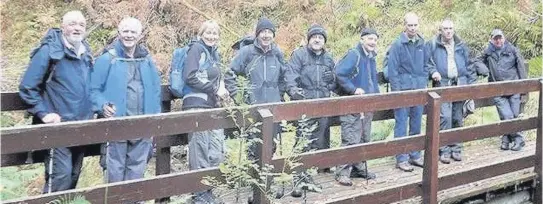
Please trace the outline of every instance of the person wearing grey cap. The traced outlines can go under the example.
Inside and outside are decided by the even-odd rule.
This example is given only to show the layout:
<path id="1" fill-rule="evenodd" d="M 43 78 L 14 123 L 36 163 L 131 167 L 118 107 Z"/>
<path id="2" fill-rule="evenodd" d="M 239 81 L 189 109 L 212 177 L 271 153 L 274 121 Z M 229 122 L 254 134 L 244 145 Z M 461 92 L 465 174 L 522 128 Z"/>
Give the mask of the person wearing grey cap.
<path id="1" fill-rule="evenodd" d="M 334 68 L 335 64 L 333 58 L 325 48 L 327 37 L 326 31 L 321 25 L 314 24 L 307 30 L 307 45 L 294 50 L 288 63 L 288 67 L 292 74 L 286 76 L 288 94 L 292 100 L 298 100 L 322 98 L 330 97 L 332 91 L 335 90 L 336 85 L 334 73 Z M 297 144 L 304 135 L 301 130 L 305 126 L 311 126 L 316 125 L 316 127 L 310 134 L 306 135 L 307 139 L 310 143 L 302 149 L 304 153 L 312 149 L 326 149 L 330 147 L 330 140 L 329 119 L 325 117 L 323 118 L 311 118 L 304 124 L 299 124 L 296 134 L 297 137 L 296 142 Z M 302 174 L 296 178 L 295 184 L 303 180 L 306 183 L 314 183 L 310 175 Z M 291 192 L 292 197 L 298 197 L 302 196 L 302 189 L 298 187 Z"/>
<path id="2" fill-rule="evenodd" d="M 286 87 L 285 76 L 287 73 L 287 68 L 284 61 L 283 53 L 274 41 L 276 28 L 272 22 L 266 18 L 261 18 L 258 22 L 256 27 L 254 43 L 241 47 L 233 59 L 228 70 L 225 74 L 225 86 L 229 93 L 231 98 L 236 99 L 237 95 L 241 94 L 242 98 L 246 104 L 259 104 L 277 102 L 282 102 Z M 248 158 L 256 162 L 256 146 L 254 142 L 249 146 L 249 154 Z M 238 87 L 237 80 L 239 76 L 246 77 L 249 83 L 246 87 Z M 280 127 L 277 123 L 274 129 L 275 133 L 274 136 L 278 137 Z M 249 138 L 261 137 L 260 133 L 250 133 Z M 274 142 L 273 152 L 276 146 Z"/>
<path id="3" fill-rule="evenodd" d="M 455 34 L 454 28 L 454 24 L 449 18 L 442 21 L 439 30 L 439 34 L 425 44 L 429 52 L 429 59 L 426 64 L 426 69 L 428 69 L 432 79 L 434 87 L 441 87 L 463 85 L 469 84 L 473 72 L 468 69 L 469 61 L 469 51 L 466 43 Z M 441 104 L 440 113 L 440 130 L 463 127 L 463 109 L 464 101 L 456 101 L 452 102 L 445 102 Z M 462 147 L 461 143 L 444 145 L 440 149 L 440 162 L 447 164 L 451 163 L 451 158 L 455 161 L 462 161 L 461 155 Z"/>
<path id="4" fill-rule="evenodd" d="M 524 59 L 518 48 L 507 41 L 502 30 L 498 29 L 494 29 L 491 33 L 491 38 L 488 46 L 481 57 L 479 57 L 479 61 L 483 62 L 488 68 L 489 72 L 488 81 L 493 82 L 515 80 L 528 78 L 524 63 Z M 501 120 L 509 120 L 519 117 L 520 111 L 521 95 L 525 94 L 514 94 L 512 95 L 494 97 L 493 101 L 497 108 Z M 519 132 L 508 134 L 502 136 L 501 147 L 502 150 L 507 150 L 520 151 L 525 144 L 523 135 Z"/>
<path id="5" fill-rule="evenodd" d="M 418 34 L 419 18 L 415 13 L 407 13 L 404 18 L 405 31 L 401 33 L 399 37 L 393 42 L 389 50 L 389 54 L 387 62 L 390 83 L 392 91 L 400 91 L 422 89 L 427 88 L 428 76 L 428 71 L 424 68 L 427 58 L 425 46 L 425 41 L 422 36 Z M 423 109 L 423 105 L 409 107 L 402 107 L 394 110 L 395 123 L 394 132 L 394 137 L 397 138 L 420 134 L 421 130 L 421 124 Z M 420 151 L 413 151 L 408 154 L 406 153 L 396 155 L 397 164 L 396 167 L 403 171 L 410 172 L 414 170 L 411 165 L 423 167 L 423 159 L 421 158 Z M 409 124 L 409 132 L 407 132 Z"/>
<path id="6" fill-rule="evenodd" d="M 339 87 L 338 94 L 343 96 L 352 95 L 358 95 L 379 93 L 378 80 L 377 82 L 376 60 L 375 61 L 377 41 L 379 36 L 374 29 L 366 28 L 361 33 L 360 40 L 355 47 L 348 51 L 346 55 L 339 61 L 336 70 L 337 79 Z M 363 143 L 370 142 L 371 136 L 371 124 L 373 116 L 372 112 L 368 112 L 363 114 L 357 113 L 340 116 L 341 128 L 341 135 L 342 141 L 341 146 L 348 146 Z M 360 177 L 368 179 L 373 179 L 377 176 L 373 173 L 368 172 L 365 160 L 360 162 L 352 164 L 339 165 L 336 171 L 336 179 L 341 185 L 350 186 L 352 185 L 351 177 Z"/>

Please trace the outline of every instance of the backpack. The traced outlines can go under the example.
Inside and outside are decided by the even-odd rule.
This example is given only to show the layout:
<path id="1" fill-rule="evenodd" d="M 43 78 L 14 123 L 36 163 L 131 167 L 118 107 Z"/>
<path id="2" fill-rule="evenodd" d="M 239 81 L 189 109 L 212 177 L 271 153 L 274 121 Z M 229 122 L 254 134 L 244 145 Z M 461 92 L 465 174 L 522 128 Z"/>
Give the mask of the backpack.
<path id="1" fill-rule="evenodd" d="M 234 50 L 240 50 L 242 47 L 253 44 L 255 39 L 255 37 L 251 36 L 245 36 L 243 37 L 234 43 L 231 47 Z"/>
<path id="2" fill-rule="evenodd" d="M 169 80 L 170 82 L 169 89 L 172 94 L 176 97 L 181 98 L 189 92 L 185 87 L 185 82 L 183 78 L 184 63 L 186 59 L 189 48 L 194 44 L 202 45 L 196 43 L 192 43 L 184 47 L 175 49 L 173 55 L 171 64 Z M 204 47 L 205 56 L 205 60 L 200 59 L 199 63 L 199 71 L 202 71 L 204 69 L 208 69 L 203 66 L 205 62 L 209 58 L 210 54 L 208 50 Z"/>
<path id="3" fill-rule="evenodd" d="M 387 51 L 383 60 L 383 74 L 384 82 L 386 83 L 390 83 L 389 74 L 388 63 L 388 59 L 391 46 L 387 49 Z M 430 41 L 431 45 L 431 53 L 433 53 L 435 51 L 437 44 L 435 39 L 433 39 Z"/>
<path id="4" fill-rule="evenodd" d="M 358 69 L 360 61 L 361 55 L 361 53 L 355 48 L 353 48 L 348 52 L 352 51 L 356 53 L 357 57 L 356 63 L 350 77 L 352 79 L 356 77 L 357 74 L 358 76 L 359 71 Z M 345 60 L 345 59 L 348 55 L 347 53 L 340 61 Z M 337 65 L 336 63 L 336 67 L 337 69 Z"/>

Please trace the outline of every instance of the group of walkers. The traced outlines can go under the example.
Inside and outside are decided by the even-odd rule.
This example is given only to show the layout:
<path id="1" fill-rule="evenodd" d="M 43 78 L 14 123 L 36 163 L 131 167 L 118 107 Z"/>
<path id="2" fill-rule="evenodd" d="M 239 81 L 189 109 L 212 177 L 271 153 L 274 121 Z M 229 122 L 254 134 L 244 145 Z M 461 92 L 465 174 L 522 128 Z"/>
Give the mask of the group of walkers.
<path id="1" fill-rule="evenodd" d="M 172 60 L 170 77 L 174 94 L 182 99 L 182 111 L 218 108 L 225 101 L 239 96 L 248 104 L 260 104 L 284 101 L 285 92 L 291 100 L 327 98 L 333 93 L 343 96 L 379 93 L 376 63 L 376 51 L 379 35 L 375 29 L 365 27 L 360 34 L 360 40 L 336 63 L 326 48 L 328 35 L 324 27 L 314 23 L 307 31 L 307 44 L 294 50 L 287 62 L 284 58 L 284 54 L 274 41 L 277 27 L 268 19 L 261 17 L 256 26 L 254 35 L 235 43 L 236 54 L 224 75 L 219 64 L 221 56 L 217 48 L 221 32 L 219 25 L 211 19 L 201 25 L 196 38 L 183 49 L 176 49 Z M 161 113 L 161 82 L 160 75 L 146 47 L 141 43 L 143 27 L 138 19 L 130 17 L 122 19 L 118 26 L 117 38 L 94 60 L 89 46 L 84 37 L 86 33 L 86 19 L 80 11 L 70 11 L 63 16 L 61 28 L 50 29 L 42 40 L 38 48 L 31 53 L 31 60 L 19 88 L 21 98 L 31 107 L 27 110 L 34 116 L 33 124 L 53 123 L 94 119 L 96 114 L 99 118 L 119 117 Z M 488 76 L 489 81 L 503 81 L 527 78 L 523 57 L 518 49 L 506 40 L 503 32 L 498 29 L 492 30 L 488 47 L 482 56 L 470 59 L 468 45 L 455 33 L 453 20 L 442 20 L 438 35 L 427 41 L 418 33 L 419 17 L 413 13 L 407 13 L 403 20 L 404 31 L 391 43 L 384 61 L 385 78 L 389 81 L 392 91 L 426 89 L 430 79 L 434 87 L 455 86 L 475 83 L 478 75 Z M 152 151 L 152 135 L 138 139 L 107 142 L 104 146 L 102 166 L 106 183 L 142 178 Z M 75 188 L 81 170 L 84 147 L 58 147 L 50 150 L 45 159 L 45 184 L 43 192 L 47 193 Z M 226 158 L 225 137 L 223 130 L 209 130 L 189 134 L 189 168 L 193 170 L 217 166 Z M 341 146 L 371 142 L 371 125 L 373 113 L 367 112 L 340 116 L 341 130 Z M 422 105 L 395 109 L 394 137 L 398 138 L 421 133 Z M 445 102 L 441 105 L 440 126 L 441 130 L 462 127 L 465 101 Z M 308 123 L 317 125 L 309 137 L 310 143 L 304 150 L 330 148 L 330 118 L 310 118 Z M 350 186 L 354 177 L 373 179 L 377 175 L 368 171 L 365 160 L 355 163 L 338 166 L 335 172 L 337 183 Z M 506 120 L 519 117 L 521 94 L 493 98 L 501 119 Z M 396 168 L 408 172 L 424 165 L 419 150 L 396 155 Z M 462 144 L 452 144 L 440 147 L 440 161 L 445 164 L 462 160 Z M 502 136 L 501 149 L 519 151 L 525 145 L 523 136 L 518 132 Z M 216 198 L 210 190 L 193 195 L 193 203 L 217 203 Z M 247 79 L 249 88 L 242 90 L 238 85 L 239 76 Z M 248 159 L 256 160 L 254 145 L 248 151 Z M 301 197 L 301 189 L 296 188 L 291 195 Z M 277 137 L 281 132 L 278 123 L 274 130 Z M 249 138 L 262 137 L 257 133 L 250 133 Z M 299 130 L 296 137 L 303 137 Z"/>

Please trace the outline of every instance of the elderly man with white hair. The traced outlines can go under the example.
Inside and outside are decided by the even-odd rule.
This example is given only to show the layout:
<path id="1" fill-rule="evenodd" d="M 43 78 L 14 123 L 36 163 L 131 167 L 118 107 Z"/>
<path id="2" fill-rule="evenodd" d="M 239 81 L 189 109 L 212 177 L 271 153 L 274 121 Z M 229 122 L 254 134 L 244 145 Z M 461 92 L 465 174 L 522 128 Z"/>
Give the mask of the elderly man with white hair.
<path id="1" fill-rule="evenodd" d="M 97 59 L 91 75 L 91 91 L 92 109 L 102 118 L 131 116 L 161 113 L 161 80 L 158 72 L 147 49 L 139 43 L 142 37 L 142 25 L 140 21 L 131 17 L 126 17 L 118 24 L 118 37 Z M 108 142 L 106 150 L 106 169 L 105 178 L 108 183 L 143 178 L 149 153 L 152 147 L 151 135 L 146 135 L 142 138 Z"/>
<path id="2" fill-rule="evenodd" d="M 19 89 L 20 97 L 30 106 L 28 110 L 33 116 L 33 124 L 48 124 L 91 119 L 93 114 L 91 110 L 91 102 L 89 97 L 90 83 L 90 72 L 92 64 L 92 59 L 90 47 L 84 39 L 86 28 L 86 19 L 80 11 L 70 11 L 63 16 L 61 28 L 51 28 L 41 41 L 40 45 L 31 52 L 29 65 L 22 79 Z M 82 147 L 58 147 L 50 150 L 45 159 L 45 168 L 46 166 L 44 193 L 66 190 L 75 188 L 80 174 L 84 153 Z"/>

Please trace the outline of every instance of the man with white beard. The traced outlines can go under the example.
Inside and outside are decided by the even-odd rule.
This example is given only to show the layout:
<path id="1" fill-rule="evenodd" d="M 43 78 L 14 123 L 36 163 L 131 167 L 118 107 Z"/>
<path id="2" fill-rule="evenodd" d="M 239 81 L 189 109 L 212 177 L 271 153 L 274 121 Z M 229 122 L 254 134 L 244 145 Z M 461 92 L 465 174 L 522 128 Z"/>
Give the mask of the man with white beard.
<path id="1" fill-rule="evenodd" d="M 53 28 L 48 31 L 38 47 L 31 52 L 31 60 L 19 87 L 21 98 L 31 107 L 27 110 L 33 115 L 33 124 L 47 124 L 92 119 L 91 102 L 89 97 L 90 81 L 90 72 L 92 65 L 92 53 L 88 44 L 84 39 L 86 28 L 86 19 L 80 11 L 70 11 L 63 16 L 61 28 Z M 83 147 L 61 147 L 49 150 L 49 154 L 46 155 L 45 162 L 46 167 L 44 193 L 66 190 L 75 188 L 80 174 L 84 154 Z"/>
<path id="2" fill-rule="evenodd" d="M 105 49 L 102 55 L 98 57 L 91 75 L 91 90 L 92 110 L 104 118 L 132 116 L 161 113 L 161 83 L 160 76 L 148 50 L 141 43 L 143 27 L 139 20 L 131 17 L 126 17 L 118 24 L 118 37 L 110 46 Z M 114 141 L 108 143 L 106 149 L 106 165 L 105 180 L 109 183 L 143 178 L 148 159 L 152 146 L 151 134 L 137 139 Z"/>

